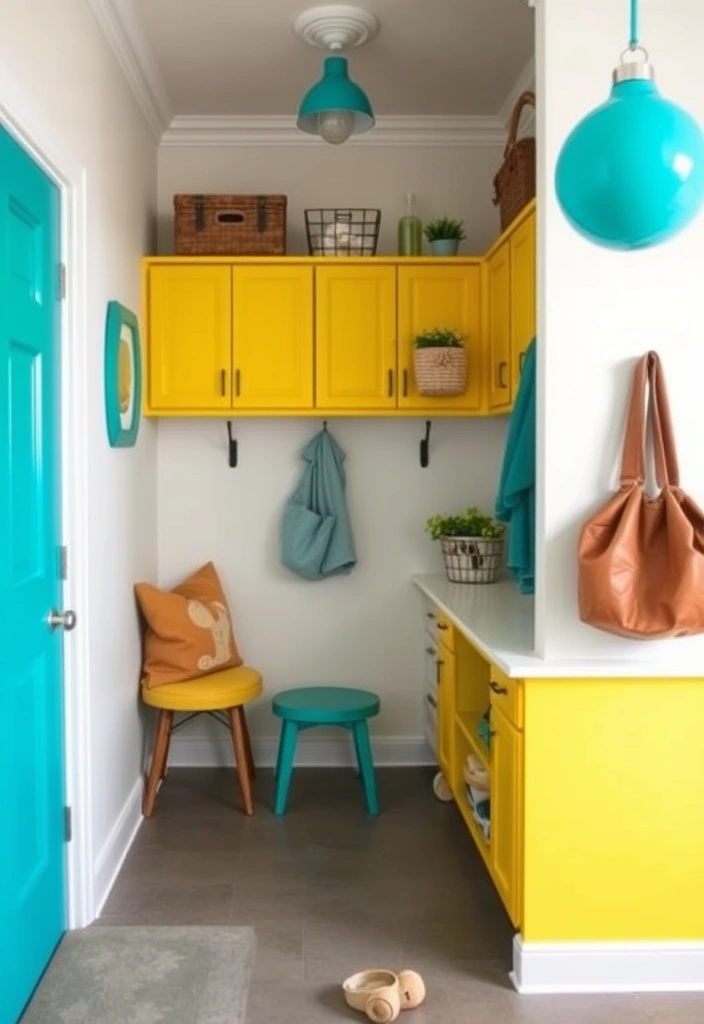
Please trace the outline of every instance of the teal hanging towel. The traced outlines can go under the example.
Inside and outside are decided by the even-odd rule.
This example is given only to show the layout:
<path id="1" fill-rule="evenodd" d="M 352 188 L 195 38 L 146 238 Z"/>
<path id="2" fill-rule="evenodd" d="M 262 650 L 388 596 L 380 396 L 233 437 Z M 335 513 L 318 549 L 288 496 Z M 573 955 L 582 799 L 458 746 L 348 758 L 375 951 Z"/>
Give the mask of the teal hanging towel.
<path id="1" fill-rule="evenodd" d="M 323 429 L 302 450 L 304 468 L 300 481 L 286 504 L 283 516 L 281 535 L 281 555 L 284 566 L 301 577 L 310 580 L 319 580 L 351 571 L 357 563 L 345 496 L 344 453 L 327 429 Z"/>
<path id="2" fill-rule="evenodd" d="M 507 566 L 518 581 L 520 592 L 527 594 L 534 594 L 535 534 L 536 413 L 536 342 L 534 338 L 527 347 L 518 393 L 510 421 L 495 510 L 496 517 L 509 525 Z"/>

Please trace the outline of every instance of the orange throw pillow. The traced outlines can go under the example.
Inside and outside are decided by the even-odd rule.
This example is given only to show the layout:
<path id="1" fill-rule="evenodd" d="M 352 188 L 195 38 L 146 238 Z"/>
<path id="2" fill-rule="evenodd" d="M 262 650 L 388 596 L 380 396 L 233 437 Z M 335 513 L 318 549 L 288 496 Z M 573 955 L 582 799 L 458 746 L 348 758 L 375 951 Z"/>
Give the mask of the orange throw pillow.
<path id="1" fill-rule="evenodd" d="M 135 584 L 135 593 L 147 625 L 144 644 L 143 685 L 150 688 L 194 678 L 243 664 L 236 646 L 226 599 L 213 563 L 209 562 L 171 591 L 165 591 L 146 583 Z"/>

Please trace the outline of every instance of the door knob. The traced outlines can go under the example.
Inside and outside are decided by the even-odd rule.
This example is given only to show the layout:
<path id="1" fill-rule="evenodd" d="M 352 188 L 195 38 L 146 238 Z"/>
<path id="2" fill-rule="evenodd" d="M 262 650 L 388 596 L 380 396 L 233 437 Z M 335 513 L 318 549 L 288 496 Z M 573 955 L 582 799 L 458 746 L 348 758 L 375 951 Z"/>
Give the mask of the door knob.
<path id="1" fill-rule="evenodd" d="M 68 632 L 74 629 L 76 625 L 77 619 L 76 613 L 72 610 L 67 610 L 62 613 L 52 608 L 47 617 L 47 623 L 50 629 L 54 630 L 59 627 Z"/>

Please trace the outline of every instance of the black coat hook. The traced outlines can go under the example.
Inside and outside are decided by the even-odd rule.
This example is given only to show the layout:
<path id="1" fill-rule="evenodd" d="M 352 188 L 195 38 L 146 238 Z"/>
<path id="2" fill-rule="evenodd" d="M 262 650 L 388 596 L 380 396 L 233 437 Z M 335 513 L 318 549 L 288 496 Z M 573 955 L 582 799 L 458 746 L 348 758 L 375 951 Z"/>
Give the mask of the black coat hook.
<path id="1" fill-rule="evenodd" d="M 420 440 L 420 464 L 422 468 L 427 468 L 429 464 L 429 443 L 431 427 L 431 421 L 427 419 L 425 437 Z"/>
<path id="2" fill-rule="evenodd" d="M 232 423 L 228 419 L 227 423 L 227 427 L 229 442 L 229 455 L 228 459 L 230 468 L 236 468 L 238 464 L 238 444 L 237 440 L 233 438 L 232 431 Z"/>

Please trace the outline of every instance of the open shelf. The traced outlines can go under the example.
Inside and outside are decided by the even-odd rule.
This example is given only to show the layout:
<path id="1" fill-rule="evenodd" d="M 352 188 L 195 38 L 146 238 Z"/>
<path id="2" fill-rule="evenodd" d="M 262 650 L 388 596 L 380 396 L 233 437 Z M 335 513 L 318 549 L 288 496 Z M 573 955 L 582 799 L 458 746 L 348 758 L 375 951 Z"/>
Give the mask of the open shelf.
<path id="1" fill-rule="evenodd" d="M 490 840 L 487 839 L 476 821 L 473 815 L 472 809 L 466 797 L 464 786 L 454 787 L 453 792 L 455 802 L 478 849 L 487 866 L 489 866 L 490 860 Z"/>
<path id="2" fill-rule="evenodd" d="M 471 711 L 458 711 L 455 715 L 455 719 L 457 727 L 462 733 L 471 748 L 471 752 L 476 755 L 486 769 L 490 769 L 490 753 L 488 748 L 478 735 L 478 726 L 482 716 L 481 712 Z"/>

